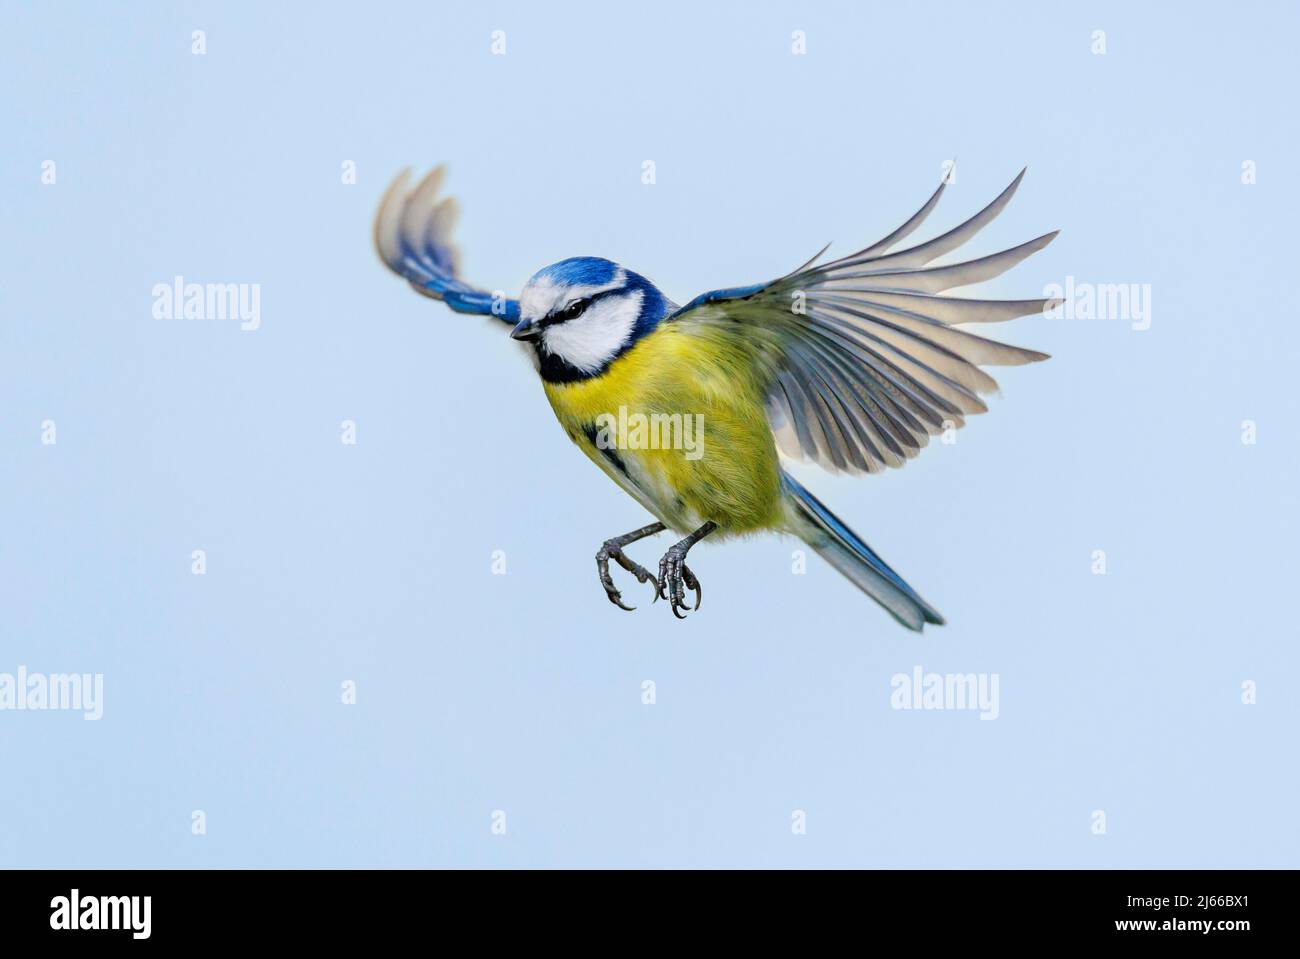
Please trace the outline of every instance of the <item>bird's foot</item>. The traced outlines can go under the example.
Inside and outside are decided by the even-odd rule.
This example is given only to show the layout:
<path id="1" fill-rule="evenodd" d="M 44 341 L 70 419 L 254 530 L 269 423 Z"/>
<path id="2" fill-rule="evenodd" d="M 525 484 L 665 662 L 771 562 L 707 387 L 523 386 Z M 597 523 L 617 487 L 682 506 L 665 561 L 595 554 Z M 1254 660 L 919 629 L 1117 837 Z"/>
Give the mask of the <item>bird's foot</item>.
<path id="1" fill-rule="evenodd" d="M 698 580 L 686 564 L 685 558 L 691 544 L 684 541 L 669 549 L 660 562 L 659 575 L 656 583 L 658 595 L 668 600 L 674 616 L 683 620 L 687 611 L 686 589 L 692 590 L 695 594 L 694 610 L 699 610 L 702 599 L 702 588 Z"/>
<path id="2" fill-rule="evenodd" d="M 626 605 L 623 601 L 620 592 L 613 583 L 609 568 L 609 560 L 613 560 L 625 570 L 634 575 L 640 584 L 650 582 L 655 589 L 655 601 L 659 596 L 659 589 L 654 577 L 649 571 L 626 556 L 617 540 L 607 540 L 601 547 L 596 556 L 599 579 L 611 603 L 627 611 L 633 611 L 635 607 Z"/>

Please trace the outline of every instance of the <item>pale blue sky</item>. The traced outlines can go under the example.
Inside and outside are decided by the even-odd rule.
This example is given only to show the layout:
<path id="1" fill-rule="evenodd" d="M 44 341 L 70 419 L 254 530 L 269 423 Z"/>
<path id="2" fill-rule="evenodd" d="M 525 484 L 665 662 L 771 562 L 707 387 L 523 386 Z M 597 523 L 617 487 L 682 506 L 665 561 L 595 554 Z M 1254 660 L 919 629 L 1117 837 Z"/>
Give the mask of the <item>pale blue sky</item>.
<path id="1" fill-rule="evenodd" d="M 874 4 L 607 4 L 547 13 L 537 4 L 12 4 L 0 14 L 0 195 L 0 671 L 103 672 L 104 716 L 0 711 L 0 865 L 838 864 L 843 865 L 1296 865 L 1296 799 L 1296 310 L 1287 295 L 1297 204 L 1293 4 Z M 385 274 L 370 248 L 370 217 L 398 168 L 448 162 L 468 278 L 515 292 L 536 268 L 572 254 L 603 254 L 647 275 L 675 299 L 784 274 L 830 239 L 842 251 L 877 240 L 917 208 L 954 154 L 959 174 L 924 234 L 956 224 L 1031 166 L 1011 208 L 966 252 L 983 254 L 1061 227 L 1057 242 L 980 292 L 1025 298 L 1063 281 L 1151 284 L 1153 324 L 1025 318 L 995 333 L 1054 359 L 998 373 L 1004 394 L 950 446 L 936 445 L 904 470 L 862 479 L 798 475 L 948 617 L 950 626 L 910 635 L 817 559 L 792 576 L 790 542 L 765 537 L 692 554 L 708 594 L 701 613 L 679 624 L 662 604 L 623 614 L 604 601 L 590 559 L 602 539 L 645 523 L 647 516 L 566 442 L 520 352 L 491 321 L 454 315 Z M 890 709 L 890 676 L 914 668 L 999 674 L 1000 717 Z M 152 318 L 151 288 L 175 277 L 261 285 L 261 327 Z M 190 575 L 191 550 L 207 550 L 208 574 Z M 357 446 L 339 443 L 341 420 L 357 421 Z M 491 835 L 492 810 L 506 810 L 508 835 Z M 507 55 L 490 54 L 491 31 L 506 31 Z M 807 55 L 790 54 L 791 31 L 806 31 Z M 190 834 L 194 809 L 207 812 L 207 836 Z M 206 30 L 207 55 L 191 54 L 192 30 Z M 667 539 L 631 550 L 652 564 Z M 57 423 L 57 446 L 41 445 L 42 421 Z M 1258 704 L 1240 703 L 1244 680 L 1258 682 Z M 791 834 L 794 809 L 807 812 L 807 835 Z"/>

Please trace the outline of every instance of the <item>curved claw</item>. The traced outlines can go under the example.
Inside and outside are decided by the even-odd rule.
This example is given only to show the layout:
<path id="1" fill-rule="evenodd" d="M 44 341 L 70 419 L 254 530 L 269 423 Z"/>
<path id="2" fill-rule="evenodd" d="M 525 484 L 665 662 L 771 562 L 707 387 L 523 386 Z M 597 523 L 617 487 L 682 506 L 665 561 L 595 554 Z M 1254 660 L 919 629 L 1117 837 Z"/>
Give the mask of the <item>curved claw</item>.
<path id="1" fill-rule="evenodd" d="M 682 569 L 686 587 L 695 592 L 696 596 L 693 610 L 698 611 L 702 601 L 702 587 L 698 580 L 683 562 Z"/>
<path id="2" fill-rule="evenodd" d="M 634 611 L 636 607 L 627 605 L 622 601 L 621 594 L 617 591 L 611 593 L 607 593 L 607 596 L 611 602 L 620 608 L 626 611 Z"/>

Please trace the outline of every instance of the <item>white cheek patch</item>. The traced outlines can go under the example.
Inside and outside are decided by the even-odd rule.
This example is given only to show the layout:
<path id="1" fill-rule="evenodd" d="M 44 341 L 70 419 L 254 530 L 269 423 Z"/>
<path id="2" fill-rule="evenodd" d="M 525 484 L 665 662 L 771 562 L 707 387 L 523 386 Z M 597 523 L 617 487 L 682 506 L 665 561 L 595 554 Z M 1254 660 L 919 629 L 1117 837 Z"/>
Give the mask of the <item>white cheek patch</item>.
<path id="1" fill-rule="evenodd" d="M 640 289 L 623 296 L 608 296 L 595 302 L 580 317 L 546 327 L 542 334 L 542 346 L 544 350 L 585 373 L 595 373 L 611 360 L 630 337 L 640 312 L 644 294 Z"/>

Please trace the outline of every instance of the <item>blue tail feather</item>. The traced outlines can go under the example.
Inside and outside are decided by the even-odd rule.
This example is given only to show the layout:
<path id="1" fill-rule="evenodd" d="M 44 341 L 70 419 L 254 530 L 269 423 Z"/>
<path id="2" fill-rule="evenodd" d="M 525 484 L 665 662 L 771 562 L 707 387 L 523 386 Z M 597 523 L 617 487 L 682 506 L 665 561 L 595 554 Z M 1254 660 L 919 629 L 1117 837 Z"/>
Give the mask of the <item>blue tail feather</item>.
<path id="1" fill-rule="evenodd" d="M 923 599 L 858 536 L 811 493 L 792 477 L 783 472 L 782 483 L 799 516 L 804 519 L 808 528 L 805 537 L 810 545 L 856 585 L 882 606 L 901 623 L 911 629 L 920 631 L 926 623 L 942 625 L 945 621 L 941 614 Z"/>

